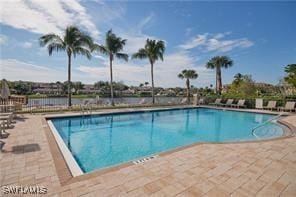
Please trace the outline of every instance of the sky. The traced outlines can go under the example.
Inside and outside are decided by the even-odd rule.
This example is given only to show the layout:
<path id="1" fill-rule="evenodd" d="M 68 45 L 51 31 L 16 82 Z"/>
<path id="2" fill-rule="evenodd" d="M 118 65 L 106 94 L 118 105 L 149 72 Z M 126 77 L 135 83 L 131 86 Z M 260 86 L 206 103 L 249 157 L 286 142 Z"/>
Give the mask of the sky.
<path id="1" fill-rule="evenodd" d="M 103 44 L 106 32 L 110 29 L 120 37 L 128 40 L 123 52 L 131 55 L 144 46 L 147 38 L 165 41 L 166 49 L 163 62 L 159 61 L 154 65 L 155 85 L 165 87 L 183 87 L 186 83 L 176 76 L 184 69 L 193 69 L 197 71 L 199 76 L 196 80 L 192 81 L 192 85 L 199 87 L 209 86 L 215 83 L 215 72 L 205 68 L 206 62 L 215 55 L 227 55 L 233 60 L 234 64 L 231 68 L 222 70 L 223 85 L 231 82 L 235 73 L 250 74 L 256 82 L 261 82 L 277 84 L 284 75 L 284 66 L 296 62 L 296 2 L 238 2 L 206 1 L 202 2 L 192 1 L 111 1 L 89 0 L 2 0 L 0 13 L 0 77 L 9 80 L 24 80 L 44 82 L 67 81 L 67 56 L 63 51 L 49 56 L 46 48 L 40 47 L 38 40 L 40 36 L 49 33 L 54 33 L 62 35 L 65 28 L 70 25 L 75 25 L 92 36 L 97 43 Z M 109 80 L 109 64 L 107 56 L 94 52 L 91 61 L 81 55 L 72 60 L 72 81 L 81 81 L 88 85 L 101 80 L 105 81 Z M 138 85 L 146 81 L 150 82 L 150 66 L 148 60 L 137 60 L 131 59 L 127 62 L 115 60 L 113 66 L 114 81 L 121 81 L 129 85 Z"/>

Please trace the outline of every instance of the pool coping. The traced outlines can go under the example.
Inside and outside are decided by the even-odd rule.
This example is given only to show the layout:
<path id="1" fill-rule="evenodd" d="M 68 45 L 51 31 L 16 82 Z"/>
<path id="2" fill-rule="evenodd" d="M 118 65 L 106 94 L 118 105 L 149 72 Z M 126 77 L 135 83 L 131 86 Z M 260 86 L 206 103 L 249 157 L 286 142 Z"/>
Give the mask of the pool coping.
<path id="1" fill-rule="evenodd" d="M 71 117 L 80 116 L 83 114 L 77 113 L 73 114 L 67 114 L 43 115 L 42 122 L 43 126 L 49 145 L 59 179 L 62 186 L 88 179 L 121 169 L 130 166 L 135 165 L 133 161 L 129 161 L 105 168 L 92 171 L 93 172 L 83 173 L 81 175 L 81 169 L 65 144 L 64 145 L 68 151 L 67 156 L 70 152 L 72 158 L 70 159 L 64 156 L 65 150 L 61 150 L 59 143 L 61 144 L 60 140 L 64 143 L 62 139 L 58 140 L 55 135 L 56 129 L 52 130 L 48 119 L 60 118 L 65 117 Z M 182 150 L 200 145 L 209 144 L 234 144 L 268 142 L 287 138 L 294 137 L 296 133 L 296 127 L 283 120 L 282 116 L 278 121 L 283 126 L 284 132 L 282 136 L 270 139 L 254 140 L 247 141 L 229 142 L 198 142 L 158 153 L 157 156 L 165 156 Z M 88 115 L 98 115 L 119 114 L 136 112 L 143 112 L 160 111 L 176 109 L 205 108 L 209 108 L 223 110 L 237 111 L 254 113 L 271 114 L 275 115 L 280 113 L 279 112 L 245 109 L 226 108 L 207 106 L 189 106 L 157 108 L 133 109 L 104 112 L 95 112 Z M 67 162 L 74 166 L 70 167 Z M 289 116 L 288 112 L 285 116 Z"/>
<path id="2" fill-rule="evenodd" d="M 74 177 L 84 174 L 82 170 L 76 161 L 71 152 L 56 129 L 54 125 L 51 120 L 47 120 L 47 123 L 50 128 L 59 148 L 61 152 L 64 157 L 65 161 L 68 165 L 67 165 L 71 173 Z"/>

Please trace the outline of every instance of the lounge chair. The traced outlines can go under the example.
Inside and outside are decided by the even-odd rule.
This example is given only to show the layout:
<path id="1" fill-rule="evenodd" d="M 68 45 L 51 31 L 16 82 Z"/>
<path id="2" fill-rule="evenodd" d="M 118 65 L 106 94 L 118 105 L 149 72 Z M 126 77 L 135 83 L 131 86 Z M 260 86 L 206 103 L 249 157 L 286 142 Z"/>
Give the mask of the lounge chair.
<path id="1" fill-rule="evenodd" d="M 227 102 L 224 104 L 219 104 L 226 107 L 227 106 L 231 106 L 233 103 L 234 99 L 227 99 Z"/>
<path id="2" fill-rule="evenodd" d="M 214 103 L 209 103 L 209 105 L 216 105 L 217 106 L 223 104 L 221 103 L 222 99 L 216 99 Z"/>
<path id="3" fill-rule="evenodd" d="M 188 103 L 188 99 L 187 98 L 183 98 L 181 101 L 181 104 L 187 104 Z"/>
<path id="4" fill-rule="evenodd" d="M 231 107 L 238 107 L 236 108 L 244 107 L 245 108 L 246 107 L 245 102 L 245 100 L 244 99 L 240 99 L 237 104 L 231 104 Z"/>
<path id="5" fill-rule="evenodd" d="M 263 99 L 256 99 L 255 102 L 255 108 L 258 109 L 263 109 Z"/>
<path id="6" fill-rule="evenodd" d="M 141 105 L 146 103 L 146 99 L 144 98 L 140 100 L 139 104 Z"/>
<path id="7" fill-rule="evenodd" d="M 290 112 L 294 110 L 295 110 L 295 102 L 290 101 L 286 102 L 286 103 L 284 107 L 279 107 L 277 108 L 279 112 L 280 111 L 290 111 Z"/>
<path id="8" fill-rule="evenodd" d="M 198 102 L 198 105 L 205 104 L 205 102 L 203 98 L 200 98 Z"/>
<path id="9" fill-rule="evenodd" d="M 1 140 L 2 138 L 7 138 L 9 134 L 9 133 L 6 132 L 5 129 L 10 127 L 10 121 L 11 123 L 10 118 L 11 117 L 0 116 L 0 136 Z M 0 141 L 0 143 L 1 142 L 3 141 Z"/>
<path id="10" fill-rule="evenodd" d="M 0 121 L 3 127 L 5 128 L 9 128 L 12 123 L 14 114 L 12 113 L 1 113 L 0 116 Z"/>
<path id="11" fill-rule="evenodd" d="M 268 102 L 267 106 L 263 106 L 263 109 L 271 110 L 276 109 L 276 103 L 278 102 L 274 101 L 268 101 Z"/>

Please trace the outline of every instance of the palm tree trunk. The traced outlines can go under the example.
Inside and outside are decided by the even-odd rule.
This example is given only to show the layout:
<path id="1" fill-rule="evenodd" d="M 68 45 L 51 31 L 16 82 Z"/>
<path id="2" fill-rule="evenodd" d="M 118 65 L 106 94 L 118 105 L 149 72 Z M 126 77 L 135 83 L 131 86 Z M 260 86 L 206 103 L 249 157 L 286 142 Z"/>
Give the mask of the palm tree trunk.
<path id="1" fill-rule="evenodd" d="M 215 88 L 215 92 L 217 95 L 218 91 L 218 71 L 216 67 L 216 77 L 215 86 L 216 84 Z"/>
<path id="2" fill-rule="evenodd" d="M 217 81 L 217 90 L 218 94 L 221 94 L 222 89 L 222 85 L 221 72 L 221 68 L 219 65 L 216 69 L 217 74 L 216 72 L 217 77 L 216 75 Z"/>
<path id="3" fill-rule="evenodd" d="M 151 80 L 152 84 L 151 82 L 152 86 L 152 104 L 155 104 L 154 89 L 154 80 L 153 67 L 153 63 L 151 62 L 150 61 L 151 65 Z"/>
<path id="4" fill-rule="evenodd" d="M 112 64 L 113 58 L 111 54 L 110 57 L 110 84 L 111 98 L 111 105 L 114 106 L 114 102 L 113 87 L 113 75 Z"/>
<path id="5" fill-rule="evenodd" d="M 189 105 L 190 101 L 190 83 L 189 79 L 186 79 L 187 95 L 187 102 Z"/>
<path id="6" fill-rule="evenodd" d="M 68 53 L 68 107 L 71 107 L 72 103 L 71 105 L 71 53 Z"/>

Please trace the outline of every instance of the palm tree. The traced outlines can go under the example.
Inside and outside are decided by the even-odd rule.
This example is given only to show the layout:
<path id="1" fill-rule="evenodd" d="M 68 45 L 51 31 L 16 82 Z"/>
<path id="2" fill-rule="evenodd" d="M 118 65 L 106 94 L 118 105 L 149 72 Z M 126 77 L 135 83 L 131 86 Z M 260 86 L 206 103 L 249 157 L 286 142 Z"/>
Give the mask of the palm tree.
<path id="1" fill-rule="evenodd" d="M 147 39 L 144 48 L 139 49 L 137 53 L 133 54 L 132 58 L 144 59 L 148 58 L 151 66 L 151 75 L 152 93 L 152 101 L 153 105 L 155 103 L 154 92 L 154 82 L 153 67 L 155 63 L 158 59 L 161 59 L 163 62 L 163 55 L 165 50 L 165 46 L 164 41 L 160 40 L 159 41 Z"/>
<path id="2" fill-rule="evenodd" d="M 59 81 L 56 82 L 57 90 L 58 94 L 62 93 L 61 92 L 60 90 L 62 83 Z"/>
<path id="3" fill-rule="evenodd" d="M 194 70 L 185 70 L 187 69 L 184 70 L 179 74 L 178 75 L 179 78 L 182 79 L 186 79 L 187 96 L 187 101 L 189 104 L 190 100 L 190 79 L 196 79 L 198 77 L 198 73 Z"/>
<path id="4" fill-rule="evenodd" d="M 222 81 L 221 72 L 221 68 L 227 68 L 232 66 L 233 64 L 233 62 L 229 57 L 225 56 L 216 56 L 207 62 L 206 67 L 210 69 L 216 69 L 216 93 L 221 94 L 222 88 Z"/>
<path id="5" fill-rule="evenodd" d="M 101 53 L 109 56 L 110 66 L 110 84 L 111 98 L 111 102 L 112 106 L 114 106 L 114 102 L 113 85 L 113 77 L 112 64 L 115 57 L 119 59 L 124 59 L 122 60 L 128 61 L 128 55 L 124 53 L 120 53 L 125 45 L 127 40 L 120 37 L 117 37 L 116 34 L 113 33 L 112 30 L 110 30 L 106 33 L 105 44 L 105 45 L 94 44 L 93 50 L 97 51 Z"/>
<path id="6" fill-rule="evenodd" d="M 240 74 L 242 73 L 237 73 L 234 77 L 234 81 L 233 81 L 235 85 L 241 84 L 240 83 L 242 80 L 243 82 L 244 75 Z"/>
<path id="7" fill-rule="evenodd" d="M 49 55 L 51 56 L 53 51 L 59 52 L 60 51 L 64 51 L 67 53 L 68 59 L 68 105 L 70 108 L 71 104 L 71 86 L 70 88 L 71 80 L 71 59 L 73 54 L 74 58 L 78 55 L 83 55 L 87 57 L 89 60 L 91 57 L 91 50 L 93 43 L 92 38 L 88 35 L 85 33 L 80 31 L 77 27 L 73 26 L 70 26 L 66 28 L 63 38 L 59 36 L 59 35 L 51 33 L 52 34 L 47 34 L 39 38 L 40 44 L 42 47 L 46 46 L 48 50 Z"/>

